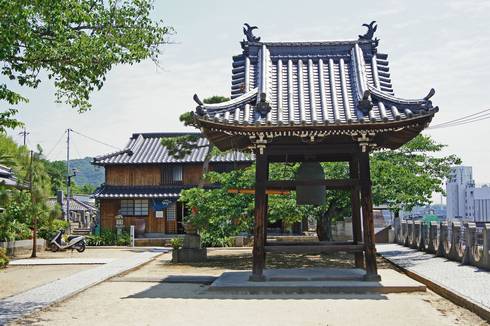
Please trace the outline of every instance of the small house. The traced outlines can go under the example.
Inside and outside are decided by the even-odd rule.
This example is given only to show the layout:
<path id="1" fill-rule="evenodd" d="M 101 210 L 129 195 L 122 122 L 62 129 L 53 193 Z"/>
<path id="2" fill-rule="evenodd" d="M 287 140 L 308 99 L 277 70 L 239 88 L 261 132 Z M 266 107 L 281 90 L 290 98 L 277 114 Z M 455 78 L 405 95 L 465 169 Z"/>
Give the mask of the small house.
<path id="1" fill-rule="evenodd" d="M 125 228 L 135 224 L 137 236 L 184 233 L 182 222 L 184 216 L 188 213 L 183 204 L 178 201 L 180 193 L 183 189 L 187 189 L 198 186 L 202 176 L 203 163 L 209 150 L 208 142 L 204 137 L 199 139 L 191 153 L 181 158 L 177 158 L 171 155 L 166 147 L 161 144 L 161 138 L 184 136 L 190 133 L 136 133 L 131 136 L 127 145 L 123 150 L 94 158 L 93 164 L 105 167 L 105 183 L 98 188 L 94 194 L 99 205 L 101 230 L 108 229 L 116 229 L 116 216 L 122 215 Z M 251 157 L 239 152 L 228 152 L 218 156 L 212 157 L 209 166 L 210 171 L 226 172 L 235 168 L 247 166 L 251 163 Z"/>

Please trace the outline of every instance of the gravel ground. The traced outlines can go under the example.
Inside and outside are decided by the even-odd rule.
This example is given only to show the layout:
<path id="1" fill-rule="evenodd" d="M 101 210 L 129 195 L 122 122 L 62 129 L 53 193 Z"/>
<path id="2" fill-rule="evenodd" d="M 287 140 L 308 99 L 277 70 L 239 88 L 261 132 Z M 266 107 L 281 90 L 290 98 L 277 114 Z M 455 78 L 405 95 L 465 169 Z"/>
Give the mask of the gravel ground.
<path id="1" fill-rule="evenodd" d="M 480 318 L 467 310 L 459 307 L 429 291 L 425 293 L 396 294 L 382 295 L 376 294 L 298 295 L 266 294 L 256 295 L 212 293 L 207 291 L 207 286 L 191 284 L 171 284 L 151 282 L 131 282 L 130 278 L 153 277 L 163 277 L 167 275 L 218 275 L 225 270 L 236 270 L 247 264 L 249 252 L 235 251 L 232 256 L 223 256 L 223 251 L 210 251 L 210 262 L 190 265 L 168 263 L 171 255 L 167 254 L 161 256 L 137 270 L 126 274 L 128 282 L 114 282 L 108 281 L 87 290 L 66 301 L 19 321 L 15 325 L 31 324 L 40 325 L 113 325 L 117 324 L 134 325 L 153 325 L 157 324 L 182 325 L 361 325 L 487 325 Z M 336 257 L 308 259 L 307 266 L 316 260 L 332 261 Z M 300 258 L 282 260 L 298 263 Z M 279 265 L 288 264 L 269 257 Z"/>

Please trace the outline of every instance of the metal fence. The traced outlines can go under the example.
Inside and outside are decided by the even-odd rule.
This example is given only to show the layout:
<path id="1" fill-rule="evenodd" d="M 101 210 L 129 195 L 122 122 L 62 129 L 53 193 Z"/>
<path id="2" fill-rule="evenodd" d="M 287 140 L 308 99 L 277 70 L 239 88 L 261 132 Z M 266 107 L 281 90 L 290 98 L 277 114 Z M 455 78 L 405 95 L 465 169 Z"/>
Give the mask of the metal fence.
<path id="1" fill-rule="evenodd" d="M 475 223 L 470 222 L 466 223 L 454 222 L 433 222 L 427 224 L 420 221 L 406 220 L 399 220 L 394 222 L 395 234 L 395 242 L 399 244 L 442 257 L 465 264 L 476 266 L 481 268 L 490 269 L 490 223 L 483 224 L 483 227 L 477 227 Z"/>

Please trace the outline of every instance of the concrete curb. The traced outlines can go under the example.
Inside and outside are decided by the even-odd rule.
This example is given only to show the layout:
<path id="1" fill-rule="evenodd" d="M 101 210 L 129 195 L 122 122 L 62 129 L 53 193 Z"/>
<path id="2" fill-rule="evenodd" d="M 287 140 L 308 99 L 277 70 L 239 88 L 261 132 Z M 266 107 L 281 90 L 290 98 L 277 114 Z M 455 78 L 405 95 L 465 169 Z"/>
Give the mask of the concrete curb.
<path id="1" fill-rule="evenodd" d="M 378 255 L 397 268 L 397 269 L 411 278 L 427 286 L 427 288 L 457 305 L 467 309 L 476 314 L 480 317 L 484 319 L 488 322 L 490 322 L 490 309 L 487 308 L 460 294 L 455 291 L 452 291 L 437 283 L 403 267 L 388 259 L 384 257 L 380 254 L 376 254 Z"/>

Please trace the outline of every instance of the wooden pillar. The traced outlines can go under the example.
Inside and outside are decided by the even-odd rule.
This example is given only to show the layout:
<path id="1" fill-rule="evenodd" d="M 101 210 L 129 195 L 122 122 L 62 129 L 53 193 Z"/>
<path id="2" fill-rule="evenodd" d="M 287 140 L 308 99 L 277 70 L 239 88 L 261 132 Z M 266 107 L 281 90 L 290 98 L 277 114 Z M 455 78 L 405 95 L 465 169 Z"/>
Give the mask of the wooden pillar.
<path id="1" fill-rule="evenodd" d="M 265 235 L 267 207 L 266 188 L 266 183 L 268 179 L 268 160 L 265 154 L 256 153 L 256 174 L 255 197 L 255 220 L 254 233 L 253 256 L 253 265 L 252 274 L 250 277 L 250 281 L 265 281 L 265 277 L 263 275 L 263 270 L 265 267 Z"/>
<path id="2" fill-rule="evenodd" d="M 369 281 L 379 281 L 380 277 L 377 271 L 376 257 L 375 238 L 374 230 L 373 211 L 371 187 L 370 167 L 369 160 L 369 152 L 367 149 L 359 154 L 360 177 L 361 199 L 362 214 L 364 233 L 365 255 L 366 274 L 365 279 Z"/>
<path id="3" fill-rule="evenodd" d="M 351 198 L 352 218 L 353 240 L 354 243 L 357 244 L 362 241 L 361 212 L 359 186 L 354 186 L 351 191 Z M 350 179 L 359 179 L 359 161 L 357 156 L 354 156 L 349 163 L 350 173 Z M 355 268 L 364 268 L 364 256 L 363 252 L 355 252 Z"/>

